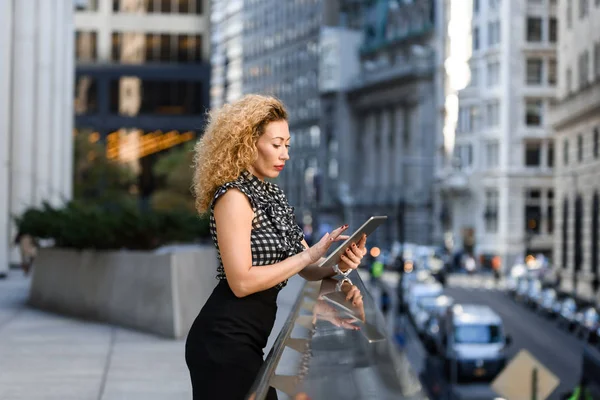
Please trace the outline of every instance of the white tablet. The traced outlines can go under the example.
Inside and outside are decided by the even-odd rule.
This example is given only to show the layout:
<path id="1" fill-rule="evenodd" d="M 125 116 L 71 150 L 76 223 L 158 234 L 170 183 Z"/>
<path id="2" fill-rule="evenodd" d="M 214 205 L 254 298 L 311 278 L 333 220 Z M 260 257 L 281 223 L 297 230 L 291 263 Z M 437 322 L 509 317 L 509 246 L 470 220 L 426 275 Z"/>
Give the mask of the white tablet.
<path id="1" fill-rule="evenodd" d="M 370 235 L 376 228 L 387 220 L 387 216 L 372 216 L 357 230 L 321 263 L 318 267 L 332 267 L 340 262 L 340 257 L 352 244 L 359 241 L 363 234 Z"/>

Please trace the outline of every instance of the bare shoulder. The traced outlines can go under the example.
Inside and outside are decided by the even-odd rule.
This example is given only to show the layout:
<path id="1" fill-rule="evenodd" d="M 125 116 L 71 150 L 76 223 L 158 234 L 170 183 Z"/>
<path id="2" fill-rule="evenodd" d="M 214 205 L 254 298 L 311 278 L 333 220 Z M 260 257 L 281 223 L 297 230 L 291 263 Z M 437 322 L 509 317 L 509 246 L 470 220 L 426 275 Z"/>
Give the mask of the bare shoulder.
<path id="1" fill-rule="evenodd" d="M 249 218 L 251 220 L 253 216 L 253 212 L 249 197 L 240 190 L 236 188 L 230 188 L 215 201 L 214 210 L 215 219 L 228 219 L 232 217 L 243 219 Z M 223 217 L 225 218 L 218 218 Z"/>

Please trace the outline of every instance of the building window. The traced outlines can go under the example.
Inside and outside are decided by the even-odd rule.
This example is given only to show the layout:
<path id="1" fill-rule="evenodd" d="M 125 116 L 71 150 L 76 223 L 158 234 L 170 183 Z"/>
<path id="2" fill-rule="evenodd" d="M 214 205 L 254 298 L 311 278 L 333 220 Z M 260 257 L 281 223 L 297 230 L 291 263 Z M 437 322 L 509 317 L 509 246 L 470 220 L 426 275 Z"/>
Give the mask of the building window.
<path id="1" fill-rule="evenodd" d="M 97 0 L 75 0 L 74 2 L 76 12 L 77 11 L 97 11 L 98 4 Z"/>
<path id="2" fill-rule="evenodd" d="M 499 125 L 499 111 L 500 113 L 499 105 L 499 101 L 495 100 L 487 104 L 487 111 L 486 109 L 487 117 L 487 126 L 490 127 L 495 127 Z"/>
<path id="3" fill-rule="evenodd" d="M 539 167 L 541 164 L 541 142 L 530 142 L 525 144 L 525 166 L 530 167 Z"/>
<path id="4" fill-rule="evenodd" d="M 98 92 L 97 83 L 95 79 L 89 76 L 80 76 L 76 78 L 74 88 L 75 92 L 74 95 L 74 110 L 76 115 L 92 114 L 98 111 Z"/>
<path id="5" fill-rule="evenodd" d="M 589 4 L 588 0 L 579 0 L 579 18 L 582 19 L 588 14 L 589 10 Z"/>
<path id="6" fill-rule="evenodd" d="M 572 0 L 567 0 L 567 8 L 566 12 L 567 26 L 568 29 L 571 29 L 572 25 Z"/>
<path id="7" fill-rule="evenodd" d="M 479 29 L 478 27 L 474 27 L 473 29 L 472 36 L 473 43 L 472 44 L 474 52 L 475 50 L 479 50 L 479 43 L 480 45 L 479 38 Z"/>
<path id="8" fill-rule="evenodd" d="M 542 126 L 542 100 L 538 99 L 526 99 L 526 115 L 525 122 L 527 126 Z"/>
<path id="9" fill-rule="evenodd" d="M 145 62 L 165 62 L 188 63 L 197 63 L 202 61 L 202 35 L 181 35 L 159 34 L 144 34 Z M 121 58 L 123 38 L 126 33 L 119 33 L 117 32 L 112 34 L 112 57 L 113 61 L 125 61 Z M 141 51 L 142 46 L 139 46 Z"/>
<path id="10" fill-rule="evenodd" d="M 473 150 L 471 144 L 467 144 L 463 145 L 459 145 L 455 146 L 454 155 L 455 159 L 457 160 L 459 169 L 463 169 L 470 168 L 473 163 Z"/>
<path id="11" fill-rule="evenodd" d="M 479 106 L 471 106 L 469 109 L 469 113 L 470 123 L 472 130 L 472 131 L 476 132 L 480 130 L 481 128 L 481 115 L 480 111 Z"/>
<path id="12" fill-rule="evenodd" d="M 579 89 L 585 88 L 588 84 L 589 80 L 589 53 L 586 49 L 582 54 L 581 53 L 578 59 L 579 79 Z"/>
<path id="13" fill-rule="evenodd" d="M 500 43 L 501 37 L 501 28 L 500 21 L 496 21 L 492 22 L 488 22 L 488 45 L 491 47 L 496 45 Z"/>
<path id="14" fill-rule="evenodd" d="M 578 162 L 582 162 L 583 160 L 583 138 L 582 134 L 579 134 L 577 138 L 577 158 Z"/>
<path id="15" fill-rule="evenodd" d="M 542 19 L 539 17 L 527 17 L 527 42 L 542 42 Z"/>
<path id="16" fill-rule="evenodd" d="M 532 234 L 541 234 L 541 216 L 542 212 L 541 205 L 541 190 L 537 189 L 531 189 L 526 191 L 525 206 L 525 232 Z"/>
<path id="17" fill-rule="evenodd" d="M 540 58 L 531 58 L 526 60 L 526 69 L 527 73 L 526 78 L 526 83 L 532 85 L 538 85 L 542 84 L 543 64 L 543 60 Z"/>
<path id="18" fill-rule="evenodd" d="M 600 132 L 598 127 L 595 127 L 593 131 L 593 154 L 595 159 L 599 158 L 600 156 Z"/>
<path id="19" fill-rule="evenodd" d="M 471 130 L 470 109 L 467 107 L 460 107 L 459 109 L 458 122 L 458 132 L 461 133 L 466 133 L 471 132 Z"/>
<path id="20" fill-rule="evenodd" d="M 144 11 L 150 13 L 168 13 L 191 14 L 202 14 L 202 4 L 203 0 L 139 0 L 135 2 L 131 1 L 117 0 L 113 0 L 113 12 L 133 12 Z"/>
<path id="21" fill-rule="evenodd" d="M 202 85 L 200 82 L 183 81 L 169 81 L 145 80 L 141 82 L 140 92 L 141 102 L 139 110 L 139 114 L 168 115 L 201 115 L 204 111 Z M 119 100 L 121 92 L 118 79 L 111 82 L 110 90 L 111 104 L 110 109 L 111 113 L 119 113 Z"/>
<path id="22" fill-rule="evenodd" d="M 498 229 L 498 221 L 499 199 L 498 189 L 487 189 L 485 192 L 485 212 L 484 216 L 486 232 L 491 233 L 496 233 Z"/>
<path id="23" fill-rule="evenodd" d="M 562 265 L 563 269 L 567 269 L 568 261 L 568 234 L 569 212 L 569 208 L 568 199 L 566 196 L 563 201 L 563 205 L 562 228 Z"/>
<path id="24" fill-rule="evenodd" d="M 550 59 L 548 65 L 548 84 L 553 86 L 556 85 L 557 79 L 557 64 L 556 59 Z"/>
<path id="25" fill-rule="evenodd" d="M 554 142 L 550 141 L 548 144 L 547 164 L 548 167 L 551 168 L 554 166 L 554 159 L 555 155 L 554 154 Z"/>
<path id="26" fill-rule="evenodd" d="M 556 18 L 553 17 L 549 19 L 549 40 L 554 43 L 557 42 L 558 23 Z"/>
<path id="27" fill-rule="evenodd" d="M 547 232 L 548 234 L 552 234 L 554 230 L 554 219 L 553 221 L 554 213 L 554 192 L 553 190 L 549 190 L 547 194 Z"/>
<path id="28" fill-rule="evenodd" d="M 486 144 L 486 153 L 487 167 L 490 169 L 495 168 L 499 166 L 499 141 L 492 141 L 487 143 Z"/>
<path id="29" fill-rule="evenodd" d="M 568 165 L 569 157 L 569 144 L 568 139 L 565 138 L 563 142 L 563 162 L 564 166 L 567 166 Z"/>
<path id="30" fill-rule="evenodd" d="M 473 14 L 477 14 L 479 11 L 479 0 L 473 0 Z"/>
<path id="31" fill-rule="evenodd" d="M 578 195 L 576 199 L 575 206 L 574 241 L 574 267 L 575 271 L 581 270 L 581 266 L 583 254 L 582 244 L 583 212 L 583 203 L 581 195 Z"/>
<path id="32" fill-rule="evenodd" d="M 599 192 L 595 192 L 593 197 L 592 206 L 591 237 L 591 260 L 592 272 L 595 276 L 597 280 L 600 273 L 600 231 L 600 197 L 598 193 Z"/>
<path id="33" fill-rule="evenodd" d="M 97 32 L 87 32 L 77 31 L 75 34 L 75 56 L 77 61 L 82 62 L 86 62 L 95 61 L 97 58 Z"/>
<path id="34" fill-rule="evenodd" d="M 570 68 L 567 68 L 566 71 L 566 90 L 567 94 L 570 94 L 572 91 L 572 72 Z"/>
<path id="35" fill-rule="evenodd" d="M 492 87 L 498 85 L 500 80 L 500 63 L 496 61 L 492 62 L 488 62 L 487 67 L 487 80 L 488 86 Z"/>

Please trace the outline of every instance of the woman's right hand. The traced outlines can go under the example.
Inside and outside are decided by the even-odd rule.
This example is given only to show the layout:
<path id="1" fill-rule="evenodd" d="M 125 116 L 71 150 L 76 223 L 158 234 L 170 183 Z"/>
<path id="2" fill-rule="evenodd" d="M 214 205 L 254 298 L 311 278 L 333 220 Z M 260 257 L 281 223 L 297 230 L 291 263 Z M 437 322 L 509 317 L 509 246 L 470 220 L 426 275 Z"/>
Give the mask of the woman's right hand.
<path id="1" fill-rule="evenodd" d="M 309 248 L 305 250 L 309 260 L 308 265 L 313 264 L 319 261 L 321 257 L 325 256 L 331 244 L 337 241 L 346 240 L 350 237 L 342 234 L 348 228 L 347 224 L 338 228 L 331 233 L 327 233 L 315 244 Z"/>

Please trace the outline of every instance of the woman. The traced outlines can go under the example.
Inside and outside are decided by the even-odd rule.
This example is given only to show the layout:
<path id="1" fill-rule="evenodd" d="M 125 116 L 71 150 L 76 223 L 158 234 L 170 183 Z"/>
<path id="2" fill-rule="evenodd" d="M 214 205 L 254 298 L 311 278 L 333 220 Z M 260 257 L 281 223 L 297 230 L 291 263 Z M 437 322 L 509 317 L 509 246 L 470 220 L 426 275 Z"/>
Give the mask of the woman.
<path id="1" fill-rule="evenodd" d="M 250 389 L 263 362 L 263 351 L 275 321 L 277 295 L 291 276 L 299 274 L 308 280 L 320 280 L 335 274 L 331 268 L 319 268 L 317 264 L 333 242 L 348 239 L 343 233 L 347 228 L 347 224 L 325 235 L 320 241 L 311 247 L 306 244 L 301 228 L 296 224 L 293 211 L 280 188 L 265 179 L 277 177 L 289 158 L 290 136 L 287 121 L 287 113 L 282 103 L 274 98 L 256 95 L 249 95 L 210 114 L 207 128 L 195 148 L 195 163 L 194 188 L 197 209 L 200 213 L 209 212 L 211 234 L 217 250 L 218 263 L 217 278 L 219 282 L 190 329 L 186 343 L 186 361 L 190 371 L 194 399 L 243 399 Z M 366 252 L 364 238 L 347 252 L 338 267 L 343 271 L 357 268 Z M 362 300 L 360 293 L 357 289 L 350 293 L 353 301 Z M 268 399 L 277 398 L 275 391 L 271 389 Z"/>

